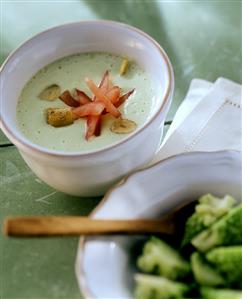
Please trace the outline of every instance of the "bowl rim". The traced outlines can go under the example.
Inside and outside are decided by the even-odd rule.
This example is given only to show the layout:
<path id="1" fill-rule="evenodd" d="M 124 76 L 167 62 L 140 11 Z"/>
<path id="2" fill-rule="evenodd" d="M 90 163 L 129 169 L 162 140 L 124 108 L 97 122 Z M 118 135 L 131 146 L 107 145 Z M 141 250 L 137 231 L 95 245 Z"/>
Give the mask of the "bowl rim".
<path id="1" fill-rule="evenodd" d="M 181 157 L 192 156 L 196 156 L 207 155 L 215 157 L 221 155 L 230 155 L 239 154 L 242 161 L 242 152 L 238 150 L 224 149 L 226 150 L 222 150 L 210 152 L 203 151 L 187 152 L 178 154 L 168 157 L 149 166 L 139 170 L 135 171 L 124 178 L 117 184 L 110 188 L 98 204 L 92 211 L 88 217 L 93 218 L 97 211 L 99 211 L 102 207 L 108 200 L 113 191 L 124 185 L 129 179 L 139 173 L 148 171 L 152 168 L 167 162 L 172 162 Z M 96 298 L 87 285 L 87 281 L 85 273 L 83 266 L 83 261 L 85 253 L 85 245 L 88 241 L 86 236 L 80 236 L 77 246 L 77 250 L 75 262 L 75 274 L 78 284 L 79 289 L 84 298 L 85 299 L 94 299 Z"/>
<path id="2" fill-rule="evenodd" d="M 23 47 L 31 43 L 35 39 L 44 34 L 57 29 L 62 28 L 70 27 L 74 25 L 89 24 L 100 24 L 113 25 L 118 27 L 122 27 L 128 29 L 129 31 L 133 31 L 149 40 L 159 52 L 163 59 L 167 68 L 168 78 L 168 85 L 165 91 L 160 107 L 144 125 L 140 127 L 137 131 L 116 143 L 112 144 L 101 149 L 81 153 L 77 152 L 69 152 L 54 150 L 49 149 L 38 145 L 32 142 L 26 138 L 26 140 L 19 137 L 11 127 L 3 120 L 3 116 L 0 111 L 0 121 L 1 129 L 3 129 L 3 132 L 12 137 L 18 147 L 22 148 L 28 148 L 32 150 L 37 153 L 43 154 L 48 156 L 63 157 L 73 158 L 78 157 L 88 157 L 100 154 L 105 153 L 118 147 L 126 143 L 145 130 L 160 114 L 169 102 L 171 102 L 171 97 L 173 92 L 174 86 L 174 74 L 172 66 L 167 54 L 157 41 L 150 36 L 146 33 L 139 29 L 130 25 L 124 23 L 108 20 L 83 20 L 85 21 L 69 22 L 49 28 L 38 33 L 28 39 L 19 45 L 15 50 L 10 53 L 0 68 L 0 76 L 3 75 L 5 69 L 11 61 L 12 58 L 16 55 L 18 55 L 18 51 Z"/>

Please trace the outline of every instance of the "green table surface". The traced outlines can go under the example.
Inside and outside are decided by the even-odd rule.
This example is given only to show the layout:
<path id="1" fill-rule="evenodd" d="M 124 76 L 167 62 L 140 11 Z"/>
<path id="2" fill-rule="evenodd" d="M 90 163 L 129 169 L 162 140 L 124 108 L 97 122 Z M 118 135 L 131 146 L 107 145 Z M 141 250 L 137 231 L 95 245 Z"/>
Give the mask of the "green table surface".
<path id="1" fill-rule="evenodd" d="M 43 29 L 66 22 L 90 19 L 110 19 L 128 23 L 141 29 L 153 36 L 163 47 L 168 54 L 174 67 L 175 77 L 175 91 L 173 103 L 167 118 L 168 121 L 172 120 L 175 112 L 185 95 L 191 80 L 196 77 L 212 81 L 221 76 L 242 83 L 242 61 L 241 57 L 242 37 L 242 1 L 156 1 L 113 0 L 52 1 L 1 1 L 1 43 L 0 62 L 2 63 L 8 54 L 22 42 Z M 74 238 L 30 239 L 11 239 L 0 235 L 0 299 L 43 299 L 48 298 L 69 299 L 82 298 L 77 285 L 74 272 L 74 265 L 78 239 Z M 0 161 L 1 165 L 0 182 L 0 225 L 6 216 L 13 215 L 57 214 L 62 215 L 88 215 L 99 202 L 101 198 L 80 198 L 69 196 L 54 190 L 39 180 L 26 165 L 15 148 L 0 131 Z"/>

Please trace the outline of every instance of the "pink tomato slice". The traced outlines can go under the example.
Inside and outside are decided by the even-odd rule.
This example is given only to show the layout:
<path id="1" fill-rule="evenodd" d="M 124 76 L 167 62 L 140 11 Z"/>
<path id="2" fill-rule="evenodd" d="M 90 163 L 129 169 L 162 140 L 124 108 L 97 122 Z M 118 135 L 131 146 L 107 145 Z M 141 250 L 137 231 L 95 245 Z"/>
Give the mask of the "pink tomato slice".
<path id="1" fill-rule="evenodd" d="M 106 95 L 104 91 L 97 87 L 96 85 L 91 79 L 87 78 L 85 80 L 87 85 L 92 92 L 96 97 L 98 101 L 100 101 L 104 104 L 107 111 L 108 112 L 112 115 L 117 118 L 120 117 L 121 114 L 118 110 L 112 103 Z"/>
<path id="2" fill-rule="evenodd" d="M 85 117 L 91 115 L 100 115 L 103 111 L 105 107 L 105 105 L 101 102 L 93 102 L 85 104 L 73 109 L 73 113 L 79 117 Z"/>
<path id="3" fill-rule="evenodd" d="M 106 71 L 105 72 L 98 86 L 99 88 L 105 92 L 108 90 L 109 86 L 109 72 L 108 70 Z M 93 97 L 93 101 L 96 101 L 97 99 L 95 95 Z"/>
<path id="4" fill-rule="evenodd" d="M 82 105 L 86 104 L 91 102 L 91 98 L 83 91 L 76 88 L 75 91 L 76 89 L 76 93 L 77 99 L 80 103 Z"/>
<path id="5" fill-rule="evenodd" d="M 134 89 L 130 91 L 120 97 L 117 102 L 114 103 L 115 107 L 117 107 L 117 108 L 123 104 L 129 97 L 132 93 L 133 95 L 133 93 L 135 89 Z"/>
<path id="6" fill-rule="evenodd" d="M 94 135 L 97 136 L 99 136 L 101 132 L 101 119 L 100 115 L 89 115 L 87 119 L 87 128 L 85 137 L 87 141 L 88 140 Z"/>
<path id="7" fill-rule="evenodd" d="M 71 107 L 78 107 L 80 106 L 80 102 L 75 100 L 71 95 L 69 91 L 67 90 L 63 92 L 59 97 L 59 99 L 63 101 L 66 104 Z"/>
<path id="8" fill-rule="evenodd" d="M 120 95 L 120 88 L 118 86 L 114 86 L 106 92 L 106 95 L 110 101 L 114 104 L 119 101 Z"/>
<path id="9" fill-rule="evenodd" d="M 107 69 L 106 72 L 105 72 L 101 81 L 99 85 L 99 89 L 100 87 L 103 91 L 107 91 L 109 88 L 109 72 Z"/>
<path id="10" fill-rule="evenodd" d="M 91 115 L 87 117 L 87 124 L 86 137 L 85 135 L 87 141 L 88 140 L 94 135 L 97 136 L 99 136 L 101 132 L 101 115 L 93 115 L 92 117 Z M 110 72 L 106 71 L 103 76 L 101 81 L 99 85 L 99 88 L 106 92 L 108 90 L 109 86 L 109 73 Z M 97 101 L 97 99 L 95 95 L 93 98 L 93 101 Z M 106 110 L 104 109 L 102 113 Z M 117 94 L 117 91 L 116 92 Z M 112 97 L 112 94 L 111 95 Z"/>

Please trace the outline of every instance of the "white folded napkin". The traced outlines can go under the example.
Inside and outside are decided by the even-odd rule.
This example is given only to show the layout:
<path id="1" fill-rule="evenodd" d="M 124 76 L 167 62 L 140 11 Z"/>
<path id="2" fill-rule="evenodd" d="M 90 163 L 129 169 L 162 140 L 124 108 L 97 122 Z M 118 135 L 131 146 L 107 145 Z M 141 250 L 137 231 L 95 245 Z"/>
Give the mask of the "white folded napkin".
<path id="1" fill-rule="evenodd" d="M 185 152 L 198 151 L 209 151 L 228 150 L 230 149 L 242 151 L 242 86 L 229 80 L 222 78 L 218 78 L 214 84 L 207 81 L 196 79 L 192 80 L 189 90 L 184 100 L 180 106 L 168 131 L 161 146 L 160 150 L 151 164 L 177 154 Z"/>

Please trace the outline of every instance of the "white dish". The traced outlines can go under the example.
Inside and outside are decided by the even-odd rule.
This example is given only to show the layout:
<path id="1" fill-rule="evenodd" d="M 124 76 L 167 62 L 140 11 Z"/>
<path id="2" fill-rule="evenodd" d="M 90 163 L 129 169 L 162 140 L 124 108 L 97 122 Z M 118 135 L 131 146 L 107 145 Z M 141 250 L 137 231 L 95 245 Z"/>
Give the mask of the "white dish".
<path id="1" fill-rule="evenodd" d="M 157 42 L 141 31 L 128 25 L 110 21 L 86 21 L 62 25 L 42 32 L 26 42 L 10 55 L 0 70 L 1 90 L 1 128 L 7 136 L 18 148 L 23 158 L 36 175 L 46 183 L 60 191 L 79 196 L 95 196 L 103 194 L 115 183 L 129 173 L 142 167 L 152 160 L 159 149 L 166 115 L 172 99 L 174 80 L 172 68 L 167 55 Z M 84 153 L 72 152 L 60 152 L 48 149 L 32 143 L 23 135 L 18 127 L 16 117 L 16 106 L 21 90 L 30 78 L 41 68 L 58 59 L 72 54 L 84 52 L 98 52 L 113 53 L 133 59 L 145 69 L 157 87 L 154 108 L 150 117 L 140 128 L 119 142 L 99 150 Z"/>
<path id="2" fill-rule="evenodd" d="M 191 153 L 178 155 L 160 162 L 153 166 L 142 171 L 137 172 L 124 180 L 110 191 L 92 214 L 93 218 L 117 219 L 148 218 L 152 218 L 164 214 L 182 204 L 195 200 L 201 195 L 209 192 L 219 196 L 230 194 L 238 200 L 242 201 L 242 156 L 240 152 L 230 151 L 220 151 L 222 152 L 204 153 Z M 132 281 L 134 269 L 131 264 L 129 248 L 137 240 L 136 237 L 124 237 L 116 236 L 112 237 L 81 238 L 79 243 L 75 268 L 78 282 L 82 293 L 86 299 L 132 299 Z"/>

